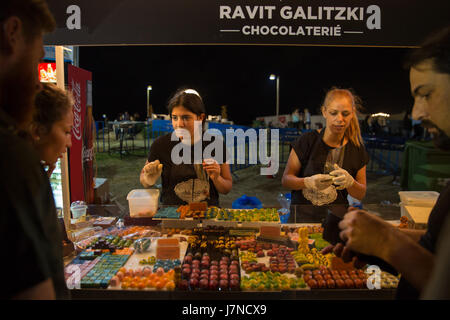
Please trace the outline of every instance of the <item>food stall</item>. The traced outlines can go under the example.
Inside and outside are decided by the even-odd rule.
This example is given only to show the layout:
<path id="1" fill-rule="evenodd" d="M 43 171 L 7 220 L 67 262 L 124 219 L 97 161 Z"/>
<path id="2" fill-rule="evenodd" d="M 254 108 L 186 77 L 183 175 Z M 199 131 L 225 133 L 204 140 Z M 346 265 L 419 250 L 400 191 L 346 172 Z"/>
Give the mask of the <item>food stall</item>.
<path id="1" fill-rule="evenodd" d="M 130 198 L 130 215 L 122 221 L 111 218 L 92 219 L 94 233 L 75 242 L 76 252 L 66 259 L 66 280 L 74 299 L 288 299 L 393 299 L 399 277 L 369 266 L 357 269 L 352 262 L 346 263 L 332 253 L 322 254 L 321 250 L 330 244 L 322 238 L 323 229 L 320 224 L 281 224 L 278 208 L 250 209 L 230 209 L 214 207 L 207 207 L 205 203 L 193 203 L 182 206 L 156 206 L 160 194 L 149 189 L 130 191 L 141 194 L 139 198 Z M 89 218 L 84 217 L 80 223 L 87 223 Z M 144 200 L 145 192 L 149 196 Z"/>

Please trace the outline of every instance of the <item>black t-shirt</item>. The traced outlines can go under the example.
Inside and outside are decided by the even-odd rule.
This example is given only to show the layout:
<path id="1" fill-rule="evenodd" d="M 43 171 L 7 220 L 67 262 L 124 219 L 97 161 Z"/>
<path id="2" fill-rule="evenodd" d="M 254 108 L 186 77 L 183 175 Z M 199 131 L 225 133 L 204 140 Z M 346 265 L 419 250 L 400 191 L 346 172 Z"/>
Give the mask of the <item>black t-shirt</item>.
<path id="1" fill-rule="evenodd" d="M 450 300 L 450 273 L 448 272 L 450 269 L 450 216 L 447 215 L 446 221 L 440 233 L 439 240 L 438 239 L 435 260 L 435 265 L 432 274 L 422 295 L 422 299 L 433 300 L 437 300 L 435 299 L 444 300 L 442 299 Z"/>
<path id="2" fill-rule="evenodd" d="M 201 151 L 201 155 L 195 155 L 196 146 L 184 146 L 190 149 L 190 160 L 176 165 L 171 159 L 172 151 L 175 147 L 180 149 L 175 149 L 176 154 L 182 157 L 186 156 L 183 151 L 180 151 L 182 144 L 179 140 L 175 141 L 171 141 L 171 133 L 156 139 L 151 146 L 148 158 L 149 163 L 158 160 L 164 165 L 161 177 L 162 183 L 161 203 L 165 205 L 183 205 L 187 203 L 194 202 L 207 201 L 208 205 L 219 206 L 219 194 L 211 179 L 208 178 L 202 168 L 201 162 L 195 166 L 194 161 L 194 154 L 196 159 L 203 159 L 203 154 L 206 148 L 206 152 L 211 152 L 212 157 L 220 163 L 224 163 L 227 158 L 226 147 L 221 138 L 216 141 L 213 137 L 211 142 L 207 141 L 203 141 L 201 147 L 196 150 Z M 222 158 L 219 154 L 215 155 L 217 150 L 221 150 L 216 153 L 222 152 Z M 217 149 L 213 148 L 217 145 Z"/>
<path id="3" fill-rule="evenodd" d="M 3 245 L 2 261 L 0 265 L 0 274 L 4 275 L 0 292 L 0 299 L 10 299 L 19 293 L 36 285 L 50 278 L 52 279 L 57 299 L 64 299 L 70 297 L 64 279 L 64 271 L 61 230 L 57 220 L 55 205 L 49 180 L 39 161 L 37 154 L 29 143 L 15 134 L 11 120 L 8 116 L 0 111 L 0 149 L 4 155 L 0 159 L 0 201 L 1 205 L 0 226 L 0 241 Z"/>
<path id="4" fill-rule="evenodd" d="M 299 137 L 292 145 L 292 147 L 296 154 L 301 164 L 301 170 L 297 177 L 306 177 L 318 174 L 323 174 L 325 165 L 330 152 L 334 148 L 327 145 L 323 140 L 324 128 L 321 132 L 315 131 L 306 133 Z M 333 203 L 328 206 L 317 207 L 317 206 L 312 207 L 312 203 L 303 196 L 302 190 L 293 190 L 291 195 L 292 199 L 291 204 L 296 205 L 311 206 L 312 213 L 311 218 L 316 217 L 324 218 L 328 209 L 338 211 L 346 210 L 348 203 L 347 197 L 348 193 L 346 189 L 337 191 L 337 198 Z M 369 156 L 363 145 L 359 147 L 349 141 L 344 146 L 342 168 L 348 171 L 353 178 L 356 178 L 357 172 L 369 162 Z M 305 214 L 305 209 L 302 214 Z M 291 222 L 293 217 L 290 217 Z"/>
<path id="5" fill-rule="evenodd" d="M 420 245 L 435 255 L 437 241 L 440 235 L 441 231 L 446 219 L 449 215 L 450 211 L 450 181 L 443 190 L 442 190 L 438 199 L 430 214 L 427 225 L 427 231 L 421 238 L 419 241 Z M 418 299 L 421 293 L 413 287 L 408 281 L 401 277 L 397 291 L 397 299 Z"/>

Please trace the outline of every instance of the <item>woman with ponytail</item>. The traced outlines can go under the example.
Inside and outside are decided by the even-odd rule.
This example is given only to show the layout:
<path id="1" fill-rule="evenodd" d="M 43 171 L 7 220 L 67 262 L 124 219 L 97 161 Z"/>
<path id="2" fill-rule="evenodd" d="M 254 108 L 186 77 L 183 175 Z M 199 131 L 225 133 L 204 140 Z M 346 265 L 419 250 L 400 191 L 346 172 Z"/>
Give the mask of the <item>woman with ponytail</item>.
<path id="1" fill-rule="evenodd" d="M 337 224 L 346 212 L 348 207 L 347 194 L 361 201 L 366 194 L 366 168 L 369 158 L 364 146 L 357 116 L 357 110 L 360 106 L 360 99 L 348 89 L 331 88 L 327 93 L 321 108 L 322 114 L 326 121 L 326 128 L 304 134 L 293 143 L 289 158 L 282 179 L 283 186 L 292 190 L 292 194 L 290 222 L 316 222 L 325 221 L 325 225 L 334 224 L 337 229 L 331 234 L 326 234 L 330 229 L 324 230 L 324 236 L 328 241 L 335 242 L 339 240 Z"/>
<path id="2" fill-rule="evenodd" d="M 148 158 L 140 175 L 140 182 L 146 188 L 152 187 L 160 177 L 161 178 L 162 188 L 161 201 L 163 205 L 183 205 L 194 202 L 206 202 L 210 206 L 219 206 L 219 194 L 226 194 L 232 189 L 232 178 L 229 165 L 226 161 L 228 158 L 225 145 L 222 139 L 217 138 L 212 142 L 201 139 L 205 129 L 206 111 L 203 100 L 198 92 L 192 89 L 179 89 L 168 102 L 167 108 L 172 120 L 173 132 L 157 138 L 151 146 Z M 174 152 L 180 145 L 185 145 L 187 149 L 183 149 L 183 162 L 179 158 L 180 151 Z M 215 151 L 213 156 L 204 158 L 207 149 Z M 184 150 L 190 150 L 187 155 L 185 160 Z M 217 150 L 211 147 L 218 146 Z M 199 155 L 196 149 L 201 151 Z"/>

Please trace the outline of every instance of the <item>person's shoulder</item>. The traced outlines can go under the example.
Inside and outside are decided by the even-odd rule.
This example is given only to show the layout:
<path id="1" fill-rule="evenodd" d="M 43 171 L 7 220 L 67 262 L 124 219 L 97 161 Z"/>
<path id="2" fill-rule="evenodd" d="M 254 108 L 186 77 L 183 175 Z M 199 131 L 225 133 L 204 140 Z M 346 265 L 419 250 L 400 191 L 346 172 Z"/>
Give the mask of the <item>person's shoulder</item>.
<path id="1" fill-rule="evenodd" d="M 303 133 L 302 136 L 309 137 L 318 137 L 320 135 L 320 131 L 316 130 L 311 130 L 311 131 Z"/>
<path id="2" fill-rule="evenodd" d="M 364 143 L 361 143 L 359 146 L 354 143 L 351 140 L 347 143 L 351 157 L 356 163 L 361 163 L 366 166 L 368 162 L 369 162 L 370 158 L 369 154 L 366 149 Z"/>
<path id="3" fill-rule="evenodd" d="M 153 144 L 156 144 L 158 146 L 166 146 L 170 143 L 172 142 L 171 139 L 172 132 L 168 133 L 159 137 L 154 140 Z"/>
<path id="4" fill-rule="evenodd" d="M 4 154 L 0 160 L 0 188 L 4 189 L 8 189 L 9 201 L 14 201 L 14 198 L 36 197 L 46 190 L 46 183 L 48 183 L 48 179 L 40 163 L 39 157 L 34 147 L 26 140 L 13 134 L 8 134 L 0 133 L 0 148 Z"/>
<path id="5" fill-rule="evenodd" d="M 318 139 L 320 135 L 318 131 L 316 130 L 312 130 L 314 131 L 305 132 L 292 143 L 292 146 L 299 156 L 300 151 L 303 154 L 305 151 L 310 150 L 311 147 L 314 143 Z"/>
<path id="6" fill-rule="evenodd" d="M 153 155 L 157 154 L 160 156 L 162 155 L 160 154 L 164 154 L 168 151 L 166 150 L 171 150 L 176 142 L 177 141 L 171 141 L 171 137 L 172 133 L 168 133 L 155 139 L 151 145 L 150 150 L 150 154 L 154 154 Z"/>
<path id="7" fill-rule="evenodd" d="M 367 152 L 365 147 L 364 142 L 360 143 L 360 145 L 359 146 L 354 143 L 353 141 L 349 140 L 348 142 L 348 146 L 353 150 L 356 152 L 361 153 Z"/>
<path id="8" fill-rule="evenodd" d="M 10 163 L 17 167 L 21 164 L 26 165 L 32 163 L 39 163 L 39 159 L 36 152 L 35 148 L 33 148 L 31 142 L 12 133 L 6 132 L 0 132 L 0 149 L 3 154 L 1 162 L 5 164 Z"/>
<path id="9" fill-rule="evenodd" d="M 447 182 L 447 183 L 441 191 L 440 193 L 442 196 L 443 194 L 446 199 L 450 200 L 450 181 Z"/>
<path id="10" fill-rule="evenodd" d="M 316 130 L 311 130 L 313 131 L 306 132 L 300 135 L 299 139 L 298 137 L 297 140 L 299 142 L 308 142 L 317 139 L 318 136 L 319 138 L 320 133 Z"/>

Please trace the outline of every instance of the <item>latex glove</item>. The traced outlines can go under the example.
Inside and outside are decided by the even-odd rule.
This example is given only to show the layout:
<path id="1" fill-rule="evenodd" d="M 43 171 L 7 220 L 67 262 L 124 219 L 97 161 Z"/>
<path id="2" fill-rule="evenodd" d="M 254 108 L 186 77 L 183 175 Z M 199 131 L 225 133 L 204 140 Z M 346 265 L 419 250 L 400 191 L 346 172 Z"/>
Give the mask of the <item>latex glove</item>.
<path id="1" fill-rule="evenodd" d="M 156 180 L 161 176 L 163 167 L 163 166 L 158 159 L 154 161 L 149 163 L 145 165 L 142 171 L 144 175 L 144 180 L 147 184 L 151 186 L 155 184 Z"/>
<path id="2" fill-rule="evenodd" d="M 307 189 L 318 190 L 323 190 L 331 186 L 333 182 L 332 177 L 329 176 L 331 175 L 325 174 L 317 174 L 312 176 L 304 178 L 304 182 Z"/>
<path id="3" fill-rule="evenodd" d="M 354 179 L 346 170 L 341 168 L 336 164 L 334 164 L 334 166 L 335 170 L 330 173 L 330 175 L 334 176 L 333 181 L 333 182 L 336 186 L 337 191 L 338 190 L 342 190 L 351 187 L 354 183 Z"/>
<path id="4" fill-rule="evenodd" d="M 220 176 L 221 170 L 220 166 L 216 160 L 212 159 L 204 159 L 203 163 L 202 164 L 204 169 L 207 173 L 210 178 L 214 181 Z"/>

